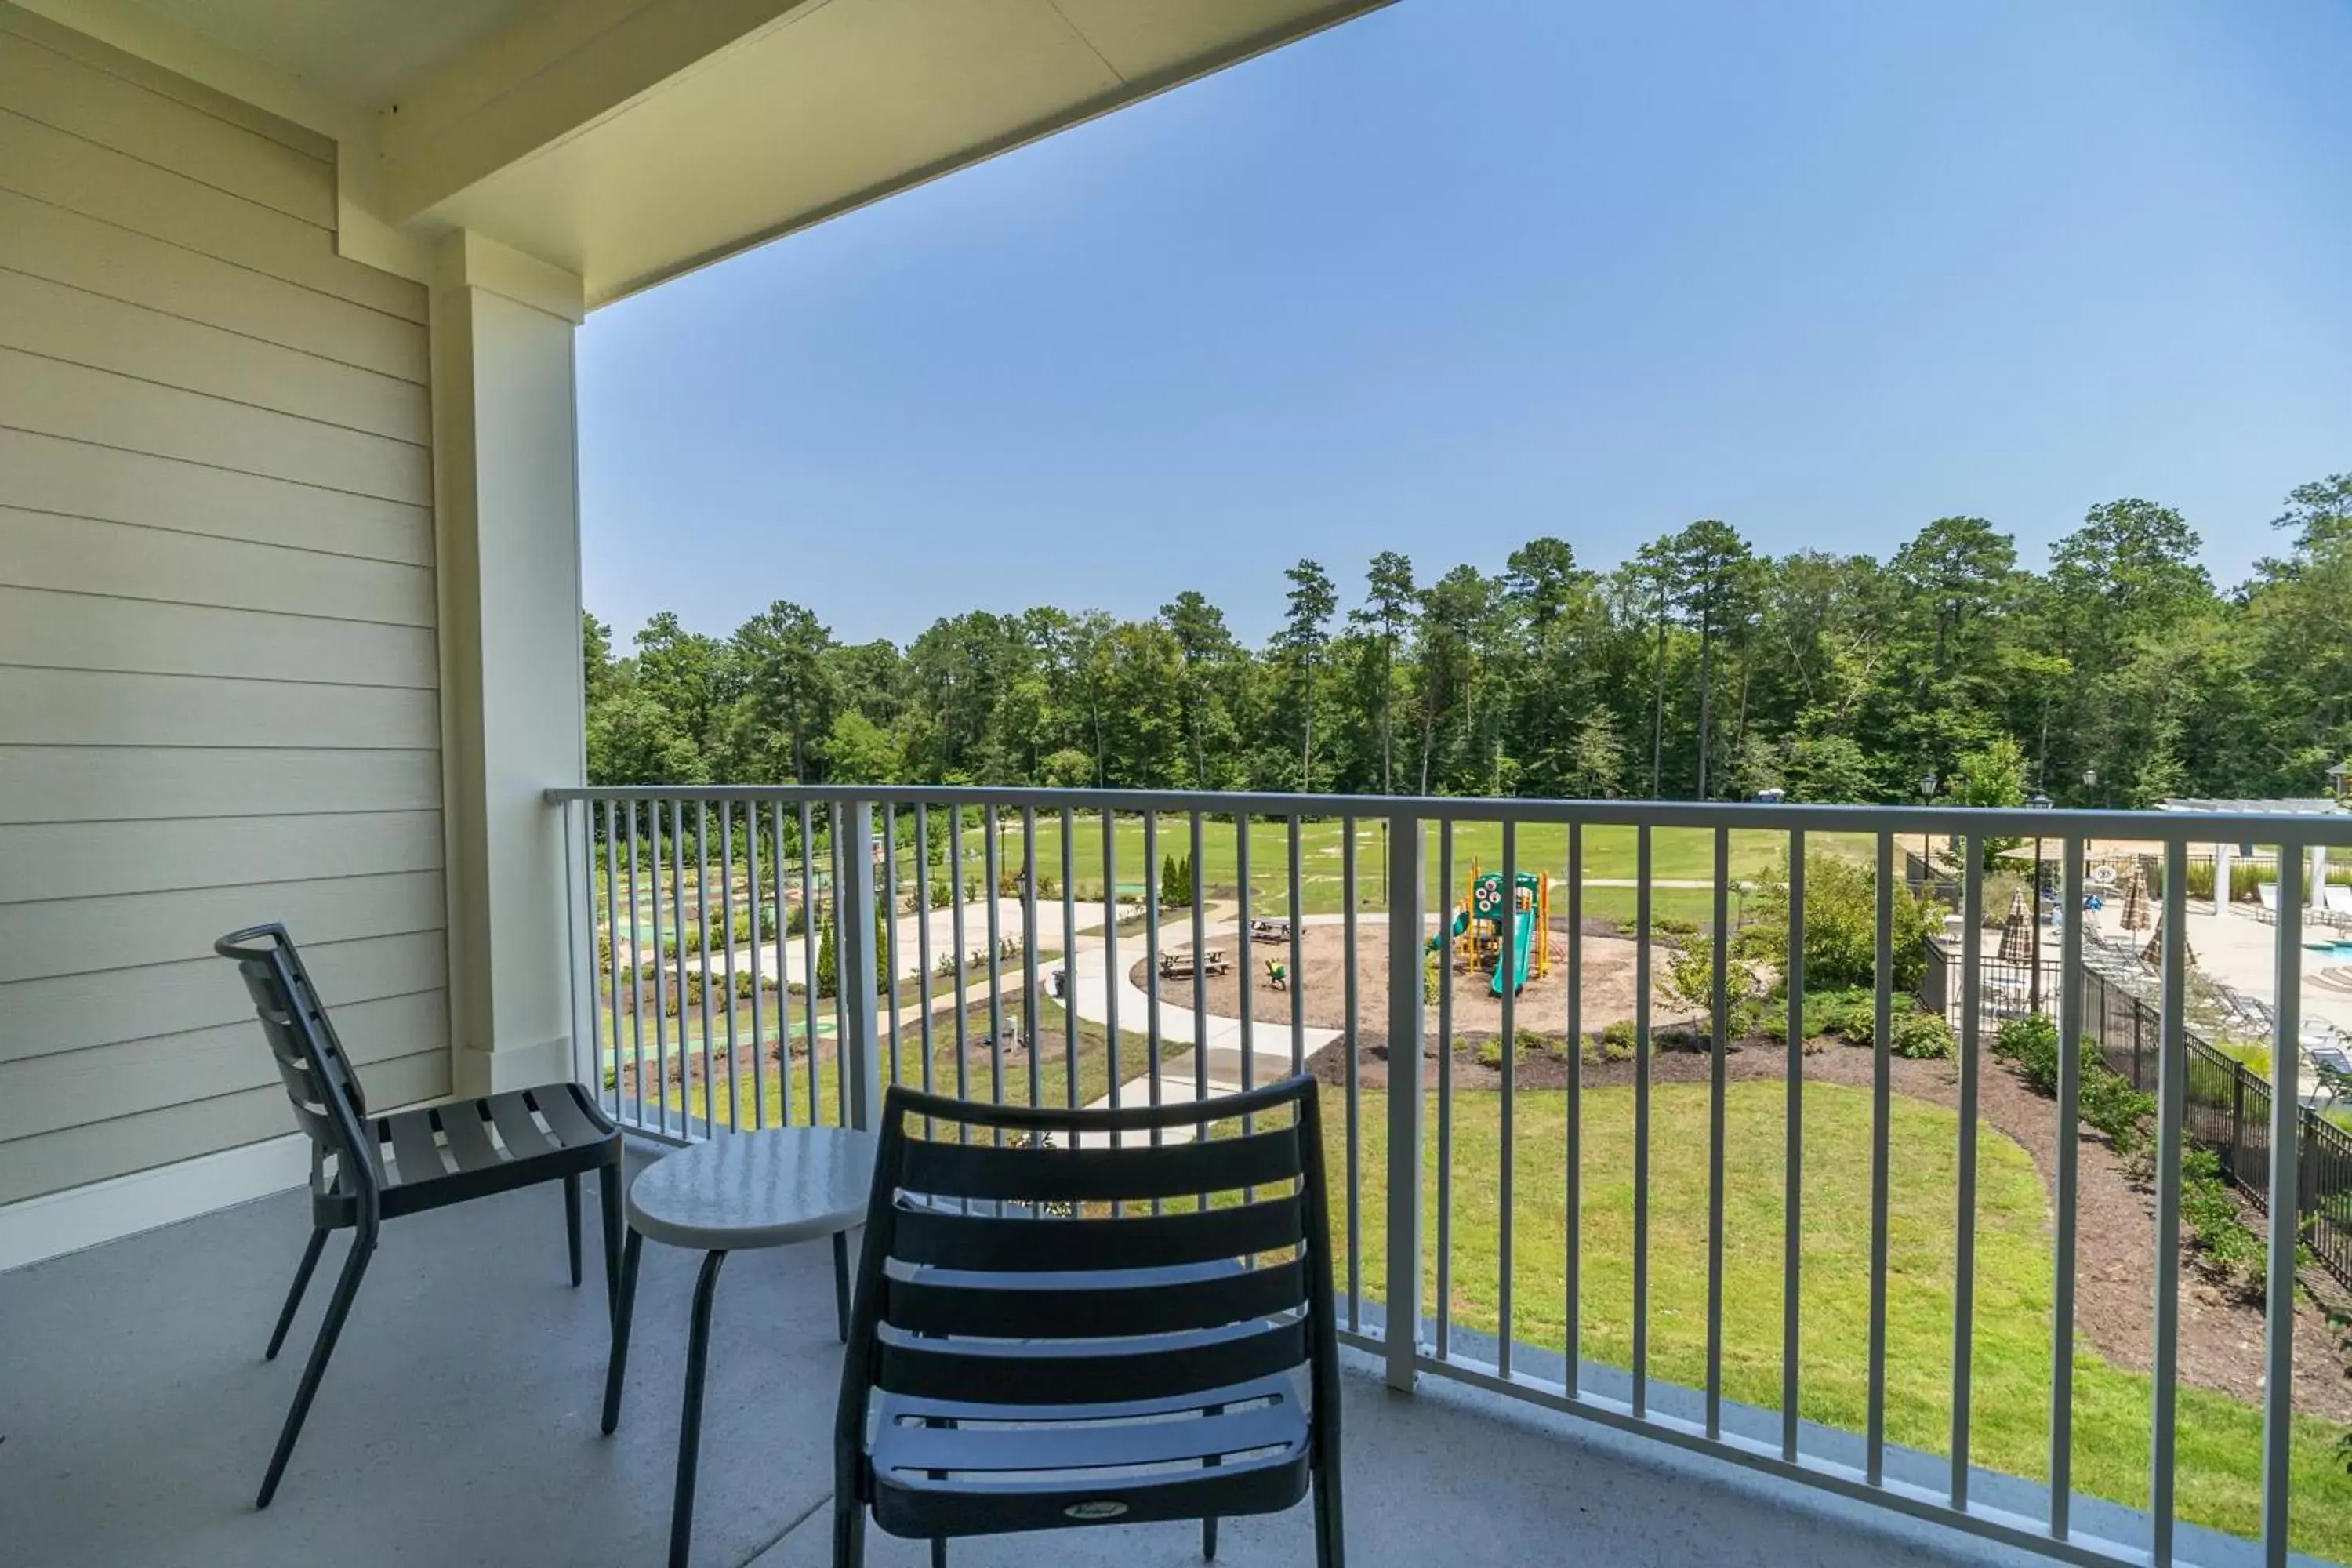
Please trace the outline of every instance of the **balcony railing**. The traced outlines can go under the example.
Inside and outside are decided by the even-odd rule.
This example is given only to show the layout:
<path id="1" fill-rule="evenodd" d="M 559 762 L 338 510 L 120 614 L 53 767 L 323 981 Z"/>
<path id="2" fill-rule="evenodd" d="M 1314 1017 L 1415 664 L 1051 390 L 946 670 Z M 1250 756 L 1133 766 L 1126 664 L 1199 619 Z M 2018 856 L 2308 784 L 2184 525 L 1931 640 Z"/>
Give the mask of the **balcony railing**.
<path id="1" fill-rule="evenodd" d="M 2352 1498 L 2330 1423 L 2296 1413 L 2297 1205 L 2252 1218 L 2259 1258 L 2240 1279 L 2263 1312 L 2251 1403 L 2182 1383 L 2183 1165 L 2191 1148 L 2188 854 L 2216 840 L 2279 843 L 2269 1124 L 2236 1134 L 2229 1160 L 2265 1162 L 2261 1191 L 2308 1193 L 2299 1081 L 2305 853 L 2352 847 L 2352 818 L 898 787 L 551 790 L 567 833 L 579 1070 L 619 1119 L 653 1137 L 688 1141 L 732 1129 L 867 1120 L 889 1081 L 985 1100 L 1076 1104 L 1201 1096 L 1311 1068 L 1331 1086 L 1325 1133 L 1348 1195 L 1337 1226 L 1346 1329 L 1402 1390 L 1431 1373 L 2074 1562 L 2286 1561 L 2288 1548 L 2352 1557 Z M 2145 1147 L 2132 1167 L 2147 1215 L 2130 1253 L 2146 1279 L 2144 1347 L 2110 1359 L 2083 1342 L 2084 1058 L 2062 1049 L 2037 1163 L 1985 1118 L 2005 994 L 1989 977 L 1984 841 L 2039 837 L 2062 845 L 2061 910 L 2081 910 L 2086 844 L 2131 839 L 2163 858 Z M 1924 941 L 1897 857 L 1923 833 L 1962 846 L 1949 1063 L 1907 1059 Z M 1862 966 L 1868 1046 L 1827 1058 L 1806 1049 L 1809 954 L 1818 992 Z M 2084 920 L 2067 915 L 2045 978 L 2064 1039 L 2108 1039 L 2086 1009 Z"/>

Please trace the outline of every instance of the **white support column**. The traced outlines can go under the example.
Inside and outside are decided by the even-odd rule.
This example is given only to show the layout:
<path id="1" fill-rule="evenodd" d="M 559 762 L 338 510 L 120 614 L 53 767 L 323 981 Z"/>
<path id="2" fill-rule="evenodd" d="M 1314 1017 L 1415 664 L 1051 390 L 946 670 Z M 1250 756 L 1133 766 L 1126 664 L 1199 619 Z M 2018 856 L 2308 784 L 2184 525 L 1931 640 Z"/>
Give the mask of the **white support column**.
<path id="1" fill-rule="evenodd" d="M 573 331 L 583 314 L 580 279 L 473 233 L 446 237 L 436 255 L 431 325 L 447 917 L 456 1092 L 472 1095 L 571 1077 L 574 1065 L 562 816 L 541 797 L 544 789 L 584 781 Z"/>
<path id="2" fill-rule="evenodd" d="M 2217 842 L 2214 847 L 2215 889 L 2215 913 L 2218 919 L 2229 913 L 2231 885 L 2231 860 L 2234 846 L 2229 842 Z"/>

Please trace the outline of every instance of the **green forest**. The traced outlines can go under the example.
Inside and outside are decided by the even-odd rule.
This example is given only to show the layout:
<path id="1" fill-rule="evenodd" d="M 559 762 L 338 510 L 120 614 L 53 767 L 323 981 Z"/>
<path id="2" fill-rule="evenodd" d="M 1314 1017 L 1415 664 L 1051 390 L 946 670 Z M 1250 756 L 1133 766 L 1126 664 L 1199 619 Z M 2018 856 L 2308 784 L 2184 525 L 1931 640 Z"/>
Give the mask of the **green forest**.
<path id="1" fill-rule="evenodd" d="M 1381 552 L 1359 570 L 1304 559 L 1287 570 L 1286 615 L 1265 647 L 1245 646 L 1203 592 L 1178 591 L 1148 620 L 1045 606 L 943 617 L 908 642 L 839 643 L 814 610 L 782 599 L 722 638 L 656 614 L 624 652 L 592 615 L 584 628 L 591 783 L 906 783 L 1732 800 L 1777 787 L 1795 800 L 1916 801 L 1930 772 L 1944 800 L 2011 805 L 2038 787 L 2063 805 L 2143 806 L 2172 795 L 2312 796 L 2352 743 L 2352 473 L 2294 487 L 2270 524 L 2275 545 L 2243 584 L 2222 588 L 2199 562 L 2200 533 L 2177 509 L 2133 498 L 2095 505 L 2039 567 L 2021 562 L 2013 538 L 1982 518 L 1930 521 L 1887 556 L 1759 552 L 1728 522 L 1697 521 L 1609 567 L 1585 562 L 1565 537 L 1530 539 L 1495 574 Z"/>

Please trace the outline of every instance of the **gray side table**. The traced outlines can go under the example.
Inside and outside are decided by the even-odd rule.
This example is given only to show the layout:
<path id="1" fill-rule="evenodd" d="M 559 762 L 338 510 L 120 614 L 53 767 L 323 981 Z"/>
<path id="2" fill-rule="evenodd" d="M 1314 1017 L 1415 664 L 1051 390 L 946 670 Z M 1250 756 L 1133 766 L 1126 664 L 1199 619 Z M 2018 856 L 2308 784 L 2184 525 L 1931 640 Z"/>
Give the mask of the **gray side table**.
<path id="1" fill-rule="evenodd" d="M 641 1248 L 646 1238 L 705 1252 L 693 1300 L 673 1508 L 669 1563 L 683 1568 L 688 1557 L 711 1304 L 720 1267 L 730 1251 L 785 1246 L 827 1235 L 834 1253 L 837 1331 L 845 1342 L 848 1312 L 847 1231 L 864 1221 L 878 1142 L 872 1133 L 836 1128 L 793 1128 L 728 1134 L 665 1157 L 638 1174 L 626 1194 L 627 1222 L 602 1422 L 607 1435 L 617 1426 Z"/>

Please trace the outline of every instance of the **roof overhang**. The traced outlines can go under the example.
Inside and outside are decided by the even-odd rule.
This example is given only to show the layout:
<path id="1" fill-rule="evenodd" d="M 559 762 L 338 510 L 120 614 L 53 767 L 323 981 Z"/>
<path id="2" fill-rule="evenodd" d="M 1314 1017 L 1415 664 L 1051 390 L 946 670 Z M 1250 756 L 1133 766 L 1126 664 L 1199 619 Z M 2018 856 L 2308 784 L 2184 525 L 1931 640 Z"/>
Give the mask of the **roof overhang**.
<path id="1" fill-rule="evenodd" d="M 325 14 L 299 0 L 25 0 L 30 6 L 336 139 L 342 189 L 341 248 L 382 267 L 428 277 L 435 243 L 452 230 L 471 231 L 578 277 L 591 307 L 1087 120 L 1384 5 L 1391 0 L 343 0 Z"/>

